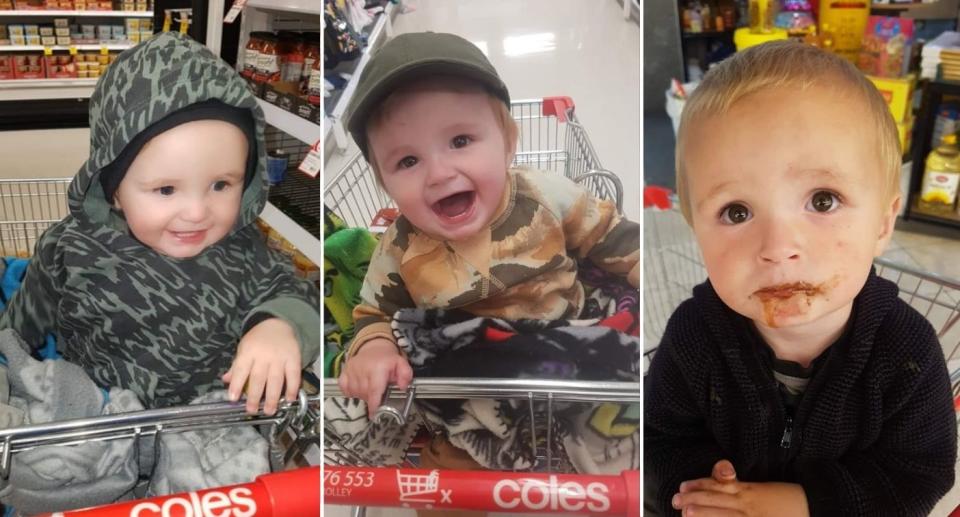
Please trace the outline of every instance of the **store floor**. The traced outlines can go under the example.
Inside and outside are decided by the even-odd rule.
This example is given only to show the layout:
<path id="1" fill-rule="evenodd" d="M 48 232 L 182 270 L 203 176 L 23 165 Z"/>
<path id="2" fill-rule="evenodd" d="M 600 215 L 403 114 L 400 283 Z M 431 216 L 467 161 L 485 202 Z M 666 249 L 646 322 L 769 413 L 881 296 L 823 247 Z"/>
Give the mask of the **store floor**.
<path id="1" fill-rule="evenodd" d="M 571 97 L 575 103 L 577 116 L 585 128 L 603 166 L 617 174 L 624 183 L 624 214 L 636 221 L 640 214 L 640 111 L 641 107 L 640 58 L 640 28 L 636 21 L 624 20 L 621 4 L 615 0 L 599 0 L 586 2 L 579 0 L 463 0 L 455 2 L 444 0 L 407 0 L 404 4 L 414 7 L 413 11 L 397 15 L 394 21 L 395 33 L 423 31 L 452 32 L 462 36 L 486 50 L 487 55 L 509 88 L 512 99 L 519 100 L 561 95 Z M 354 147 L 347 153 L 335 153 L 328 163 L 325 175 L 328 181 L 355 151 Z"/>

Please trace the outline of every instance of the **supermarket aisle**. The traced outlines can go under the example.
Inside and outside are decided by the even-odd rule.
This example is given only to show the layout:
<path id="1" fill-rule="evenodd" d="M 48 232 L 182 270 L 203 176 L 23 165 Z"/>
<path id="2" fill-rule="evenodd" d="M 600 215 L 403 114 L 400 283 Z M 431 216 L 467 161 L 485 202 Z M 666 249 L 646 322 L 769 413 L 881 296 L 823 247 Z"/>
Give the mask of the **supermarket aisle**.
<path id="1" fill-rule="evenodd" d="M 578 117 L 584 125 L 604 167 L 618 174 L 623 181 L 625 190 L 624 213 L 632 219 L 639 220 L 641 175 L 640 161 L 640 30 L 637 22 L 623 19 L 621 5 L 613 0 L 592 1 L 572 0 L 464 0 L 453 2 L 442 0 L 408 0 L 404 3 L 414 10 L 397 15 L 394 21 L 395 33 L 422 31 L 454 32 L 483 48 L 508 86 L 513 99 L 525 99 L 564 94 L 574 99 Z M 354 152 L 355 148 L 344 155 L 333 154 L 324 175 L 328 180 Z"/>

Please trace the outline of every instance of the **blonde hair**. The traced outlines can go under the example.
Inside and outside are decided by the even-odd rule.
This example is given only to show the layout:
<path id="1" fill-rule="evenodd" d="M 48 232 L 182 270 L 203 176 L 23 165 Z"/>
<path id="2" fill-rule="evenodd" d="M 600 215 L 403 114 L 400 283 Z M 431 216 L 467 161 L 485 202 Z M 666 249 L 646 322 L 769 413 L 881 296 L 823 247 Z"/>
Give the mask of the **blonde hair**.
<path id="1" fill-rule="evenodd" d="M 870 80 L 849 62 L 833 54 L 805 44 L 788 41 L 778 41 L 755 46 L 738 53 L 711 69 L 687 100 L 683 109 L 678 133 L 675 158 L 676 184 L 682 212 L 688 223 L 692 225 L 691 205 L 683 156 L 687 141 L 686 130 L 700 118 L 724 114 L 736 103 L 749 95 L 765 90 L 786 87 L 799 87 L 801 91 L 817 85 L 838 89 L 844 87 L 864 102 L 873 123 L 884 183 L 884 199 L 892 199 L 898 194 L 902 157 L 896 124 L 883 97 Z"/>
<path id="2" fill-rule="evenodd" d="M 508 154 L 509 162 L 513 161 L 519 135 L 519 129 L 510 112 L 509 106 L 501 99 L 487 91 L 482 85 L 474 81 L 455 76 L 431 76 L 407 83 L 398 88 L 388 96 L 377 106 L 372 110 L 365 127 L 368 143 L 368 155 L 367 160 L 374 172 L 377 183 L 380 187 L 385 190 L 373 146 L 369 144 L 369 134 L 371 129 L 380 125 L 390 116 L 399 94 L 414 91 L 450 91 L 460 93 L 476 93 L 481 92 L 486 94 L 495 119 L 502 132 L 506 149 Z"/>

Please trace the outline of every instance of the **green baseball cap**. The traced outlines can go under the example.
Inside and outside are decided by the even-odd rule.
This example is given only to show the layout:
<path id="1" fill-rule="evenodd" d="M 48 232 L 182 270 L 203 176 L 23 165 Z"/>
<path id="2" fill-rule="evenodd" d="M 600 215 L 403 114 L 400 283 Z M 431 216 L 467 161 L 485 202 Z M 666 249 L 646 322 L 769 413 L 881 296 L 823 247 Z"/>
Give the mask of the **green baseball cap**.
<path id="1" fill-rule="evenodd" d="M 357 87 L 345 113 L 346 126 L 366 159 L 368 152 L 366 125 L 371 112 L 401 84 L 411 79 L 432 75 L 458 76 L 478 81 L 509 106 L 510 102 L 508 90 L 492 65 L 479 48 L 460 36 L 446 33 L 422 32 L 398 35 L 373 54 L 359 78 Z"/>

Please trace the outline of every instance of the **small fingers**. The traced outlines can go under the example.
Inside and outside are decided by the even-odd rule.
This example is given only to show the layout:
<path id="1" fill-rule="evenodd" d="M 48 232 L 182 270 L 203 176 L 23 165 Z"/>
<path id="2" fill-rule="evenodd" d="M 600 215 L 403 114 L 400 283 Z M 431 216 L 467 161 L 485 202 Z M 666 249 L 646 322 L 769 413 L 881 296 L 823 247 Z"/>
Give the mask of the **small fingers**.
<path id="1" fill-rule="evenodd" d="M 402 390 L 406 390 L 412 380 L 413 376 L 412 369 L 406 359 L 401 357 L 397 362 L 394 370 L 395 378 L 395 382 L 398 388 Z"/>
<path id="2" fill-rule="evenodd" d="M 246 361 L 238 363 L 236 361 L 230 371 L 231 377 L 228 389 L 229 397 L 230 401 L 238 401 L 242 394 L 244 386 L 246 383 L 253 363 Z"/>
<path id="3" fill-rule="evenodd" d="M 282 367 L 277 365 L 270 368 L 267 378 L 263 409 L 264 414 L 271 416 L 276 413 L 284 381 L 284 373 Z"/>
<path id="4" fill-rule="evenodd" d="M 387 379 L 382 376 L 375 375 L 368 379 L 365 392 L 365 398 L 368 408 L 368 417 L 372 419 L 375 412 L 379 407 L 386 387 L 386 383 Z"/>
<path id="5" fill-rule="evenodd" d="M 718 481 L 712 478 L 701 478 L 699 479 L 685 481 L 680 484 L 679 491 L 682 494 L 697 491 L 715 491 L 730 494 L 737 493 L 739 490 L 736 483 Z"/>
<path id="6" fill-rule="evenodd" d="M 301 385 L 301 373 L 300 364 L 293 362 L 286 362 L 283 373 L 286 387 L 285 398 L 288 402 L 296 401 Z"/>
<path id="7" fill-rule="evenodd" d="M 701 490 L 675 494 L 672 500 L 672 504 L 675 509 L 685 509 L 689 506 L 709 508 L 721 508 L 733 510 L 739 510 L 740 506 L 740 500 L 737 496 L 718 491 L 708 490 Z"/>
<path id="8" fill-rule="evenodd" d="M 682 515 L 684 517 L 741 517 L 745 515 L 744 513 L 737 510 L 722 508 L 708 507 L 696 505 L 691 505 L 683 508 Z"/>
<path id="9" fill-rule="evenodd" d="M 717 462 L 712 469 L 712 478 L 718 481 L 731 481 L 736 480 L 736 472 L 731 462 L 725 459 Z"/>
<path id="10" fill-rule="evenodd" d="M 246 399 L 246 410 L 248 414 L 254 414 L 258 412 L 261 399 L 263 396 L 268 377 L 268 371 L 266 365 L 258 365 L 251 371 L 247 387 Z"/>

